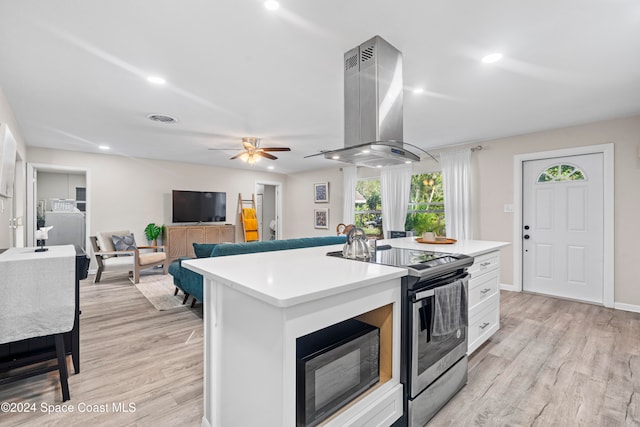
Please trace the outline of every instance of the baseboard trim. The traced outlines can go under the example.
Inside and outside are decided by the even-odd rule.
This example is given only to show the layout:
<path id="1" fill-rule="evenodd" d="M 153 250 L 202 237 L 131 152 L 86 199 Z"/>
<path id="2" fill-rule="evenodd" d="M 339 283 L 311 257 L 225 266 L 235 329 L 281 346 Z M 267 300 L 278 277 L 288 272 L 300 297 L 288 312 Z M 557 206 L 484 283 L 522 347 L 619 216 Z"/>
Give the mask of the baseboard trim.
<path id="1" fill-rule="evenodd" d="M 616 303 L 618 302 L 614 303 L 614 307 L 615 309 L 627 311 L 640 313 L 640 306 L 622 303 Z"/>
<path id="2" fill-rule="evenodd" d="M 500 288 L 501 290 L 512 291 L 516 291 L 514 285 L 506 284 L 500 284 Z"/>
<path id="3" fill-rule="evenodd" d="M 201 425 L 201 427 L 211 427 L 211 425 L 208 421 L 204 415 L 202 418 Z"/>

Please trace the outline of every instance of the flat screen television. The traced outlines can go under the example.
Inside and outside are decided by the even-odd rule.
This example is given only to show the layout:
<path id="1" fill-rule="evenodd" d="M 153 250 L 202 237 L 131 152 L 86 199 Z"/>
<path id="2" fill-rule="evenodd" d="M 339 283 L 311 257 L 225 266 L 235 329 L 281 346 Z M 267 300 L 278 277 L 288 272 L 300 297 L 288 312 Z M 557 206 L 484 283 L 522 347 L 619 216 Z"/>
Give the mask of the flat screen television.
<path id="1" fill-rule="evenodd" d="M 217 222 L 222 222 L 226 221 L 226 192 L 212 192 L 190 191 L 172 190 L 172 201 L 173 223 L 180 223 Z"/>

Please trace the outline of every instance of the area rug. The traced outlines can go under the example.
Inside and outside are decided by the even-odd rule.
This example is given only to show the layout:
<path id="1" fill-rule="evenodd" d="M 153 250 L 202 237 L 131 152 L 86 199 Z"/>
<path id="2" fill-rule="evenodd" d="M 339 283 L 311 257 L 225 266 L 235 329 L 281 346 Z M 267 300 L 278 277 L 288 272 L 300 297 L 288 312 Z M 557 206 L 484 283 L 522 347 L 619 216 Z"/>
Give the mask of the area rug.
<path id="1" fill-rule="evenodd" d="M 183 305 L 184 294 L 181 291 L 174 296 L 175 288 L 172 275 L 152 274 L 141 275 L 140 280 L 136 287 L 157 310 L 161 311 L 189 307 L 188 304 Z"/>

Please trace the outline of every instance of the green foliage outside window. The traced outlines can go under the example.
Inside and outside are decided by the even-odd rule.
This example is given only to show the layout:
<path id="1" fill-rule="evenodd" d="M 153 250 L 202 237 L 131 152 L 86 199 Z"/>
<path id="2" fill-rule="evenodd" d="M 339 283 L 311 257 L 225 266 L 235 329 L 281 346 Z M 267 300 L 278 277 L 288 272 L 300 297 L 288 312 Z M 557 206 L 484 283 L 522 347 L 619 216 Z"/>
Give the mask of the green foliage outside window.
<path id="1" fill-rule="evenodd" d="M 405 225 L 405 230 L 412 230 L 417 237 L 426 231 L 432 231 L 438 235 L 445 235 L 444 200 L 444 195 L 442 185 L 442 174 L 438 172 L 412 175 L 410 199 Z M 357 194 L 362 197 L 356 201 L 356 210 L 355 225 L 364 228 L 366 235 L 383 237 L 381 209 L 381 188 L 379 179 L 357 180 L 356 187 Z"/>
<path id="2" fill-rule="evenodd" d="M 416 235 L 420 235 L 426 231 L 431 231 L 439 235 L 445 236 L 444 200 L 444 196 L 442 184 L 442 175 L 440 172 L 412 175 L 409 208 L 405 224 L 405 230 L 413 230 Z"/>

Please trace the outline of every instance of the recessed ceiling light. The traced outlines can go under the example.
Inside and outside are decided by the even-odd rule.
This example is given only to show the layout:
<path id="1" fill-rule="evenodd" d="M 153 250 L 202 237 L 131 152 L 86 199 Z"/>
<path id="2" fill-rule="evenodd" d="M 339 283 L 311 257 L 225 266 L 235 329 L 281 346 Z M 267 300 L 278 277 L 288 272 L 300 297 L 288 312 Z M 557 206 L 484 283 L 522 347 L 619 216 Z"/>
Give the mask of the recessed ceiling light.
<path id="1" fill-rule="evenodd" d="M 368 149 L 364 149 L 363 148 L 362 153 L 366 154 L 370 153 L 370 150 Z"/>
<path id="2" fill-rule="evenodd" d="M 492 53 L 482 58 L 482 62 L 485 63 L 494 63 L 500 61 L 503 57 L 504 56 L 500 53 Z"/>
<path id="3" fill-rule="evenodd" d="M 275 166 L 271 165 L 267 167 L 267 169 L 272 170 L 275 168 L 273 167 Z"/>
<path id="4" fill-rule="evenodd" d="M 274 0 L 266 0 L 264 3 L 264 7 L 269 10 L 274 11 L 279 9 L 280 5 L 278 1 Z"/>
<path id="5" fill-rule="evenodd" d="M 376 168 L 382 168 L 382 165 L 377 165 Z"/>
<path id="6" fill-rule="evenodd" d="M 422 88 L 417 88 L 413 90 L 413 93 L 416 94 L 420 94 L 424 92 L 424 89 Z"/>
<path id="7" fill-rule="evenodd" d="M 334 155 L 333 154 L 332 159 L 337 160 L 341 157 L 338 155 Z"/>
<path id="8" fill-rule="evenodd" d="M 406 164 L 410 164 L 413 163 L 409 160 L 405 161 Z"/>
<path id="9" fill-rule="evenodd" d="M 97 147 L 101 150 L 109 150 L 110 148 L 109 146 L 105 145 L 100 145 Z"/>
<path id="10" fill-rule="evenodd" d="M 166 82 L 167 81 L 163 78 L 159 76 L 149 76 L 148 78 L 147 76 L 147 81 L 150 83 L 158 85 L 164 85 Z"/>

